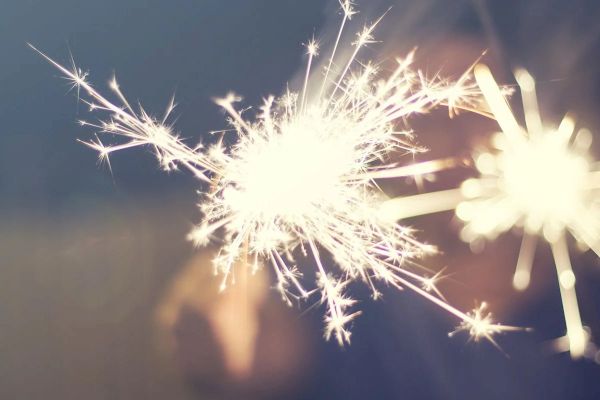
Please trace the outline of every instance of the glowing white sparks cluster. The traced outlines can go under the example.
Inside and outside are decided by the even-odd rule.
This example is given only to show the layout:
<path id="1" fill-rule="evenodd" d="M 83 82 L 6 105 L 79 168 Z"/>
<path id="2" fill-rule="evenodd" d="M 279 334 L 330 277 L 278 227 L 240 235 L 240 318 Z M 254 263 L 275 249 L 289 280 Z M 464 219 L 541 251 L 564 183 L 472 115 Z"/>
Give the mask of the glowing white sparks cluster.
<path id="1" fill-rule="evenodd" d="M 487 67 L 478 65 L 474 74 L 502 130 L 494 141 L 495 151 L 482 153 L 476 156 L 476 167 L 480 173 L 480 177 L 464 181 L 461 190 L 467 200 L 460 203 L 456 209 L 457 216 L 466 223 L 461 234 L 464 240 L 471 241 L 483 236 L 491 239 L 515 226 L 522 227 L 524 232 L 522 245 L 513 282 L 515 289 L 523 290 L 529 286 L 531 269 L 536 243 L 536 237 L 541 236 L 551 245 L 556 265 L 571 354 L 574 358 L 583 356 L 588 338 L 581 321 L 575 289 L 576 278 L 571 266 L 565 235 L 570 232 L 577 241 L 598 253 L 600 240 L 600 206 L 597 195 L 600 188 L 600 173 L 590 162 L 587 151 L 591 143 L 591 135 L 587 130 L 581 130 L 574 137 L 575 123 L 569 115 L 565 116 L 558 127 L 543 126 L 538 109 L 534 80 L 525 70 L 517 70 L 515 75 L 520 87 L 524 106 L 527 131 L 518 124 Z"/>
<path id="2" fill-rule="evenodd" d="M 312 63 L 318 52 L 318 44 L 313 40 L 307 46 L 308 61 L 303 87 L 299 93 L 289 91 L 279 98 L 268 97 L 255 117 L 248 119 L 234 107 L 241 99 L 232 94 L 216 102 L 227 111 L 236 134 L 231 146 L 227 137 L 208 148 L 188 148 L 165 123 L 173 104 L 162 119 L 151 118 L 143 110 L 136 114 L 113 80 L 111 86 L 122 106 L 113 105 L 87 83 L 84 74 L 74 66 L 72 72 L 51 60 L 76 87 L 89 95 L 92 109 L 109 112 L 109 121 L 93 125 L 103 132 L 125 138 L 125 143 L 108 146 L 99 141 L 88 143 L 104 157 L 114 151 L 141 145 L 152 146 L 162 166 L 167 169 L 182 165 L 210 184 L 209 190 L 201 195 L 200 206 L 204 221 L 190 233 L 190 239 L 200 246 L 219 239 L 223 244 L 214 262 L 216 271 L 223 275 L 222 288 L 235 281 L 236 268 L 270 264 L 277 278 L 277 288 L 287 303 L 319 291 L 326 308 L 326 337 L 334 336 L 341 345 L 350 339 L 349 323 L 360 313 L 351 309 L 355 302 L 346 292 L 349 283 L 356 280 L 366 282 L 372 289 L 373 297 L 379 297 L 376 280 L 398 288 L 410 288 L 462 320 L 461 326 L 478 338 L 509 329 L 477 315 L 464 313 L 447 304 L 436 288 L 437 275 L 424 277 L 410 269 L 418 258 L 434 251 L 433 247 L 416 241 L 410 229 L 382 219 L 379 210 L 383 195 L 373 180 L 401 176 L 408 171 L 386 162 L 391 152 L 413 153 L 422 150 L 411 144 L 411 131 L 396 128 L 410 115 L 426 112 L 436 105 L 445 104 L 453 111 L 462 106 L 469 108 L 474 84 L 464 76 L 452 85 L 438 79 L 428 80 L 410 68 L 412 53 L 385 76 L 371 62 L 358 62 L 360 49 L 373 41 L 373 30 L 379 21 L 364 28 L 351 45 L 351 55 L 338 66 L 336 52 L 345 26 L 354 13 L 349 1 L 342 1 L 343 18 L 337 38 L 321 79 L 317 94 L 309 93 L 309 81 L 313 80 Z M 300 273 L 295 261 L 298 255 L 313 259 L 315 271 Z M 305 288 L 304 275 L 315 276 L 316 288 Z M 334 270 L 324 267 L 330 264 L 338 266 Z"/>
<path id="3" fill-rule="evenodd" d="M 567 330 L 567 336 L 557 346 L 569 350 L 573 358 L 584 356 L 595 347 L 590 343 L 590 336 L 582 324 L 575 289 L 576 278 L 569 257 L 566 236 L 569 232 L 581 246 L 590 248 L 600 255 L 600 203 L 597 198 L 600 187 L 600 172 L 589 158 L 588 151 L 591 144 L 591 134 L 586 130 L 581 130 L 574 136 L 575 124 L 571 116 L 565 116 L 557 128 L 543 125 L 539 112 L 534 79 L 524 70 L 517 70 L 515 75 L 522 94 L 527 130 L 519 125 L 507 103 L 501 89 L 486 66 L 478 64 L 475 68 L 475 77 L 495 118 L 503 131 L 493 139 L 494 149 L 474 155 L 475 165 L 479 173 L 478 177 L 466 180 L 459 189 L 428 193 L 389 200 L 382 206 L 382 214 L 389 220 L 393 220 L 453 209 L 464 224 L 461 234 L 463 240 L 473 243 L 485 238 L 492 239 L 514 227 L 523 228 L 523 238 L 513 282 L 515 289 L 525 290 L 529 285 L 537 238 L 541 237 L 551 245 L 557 272 Z"/>

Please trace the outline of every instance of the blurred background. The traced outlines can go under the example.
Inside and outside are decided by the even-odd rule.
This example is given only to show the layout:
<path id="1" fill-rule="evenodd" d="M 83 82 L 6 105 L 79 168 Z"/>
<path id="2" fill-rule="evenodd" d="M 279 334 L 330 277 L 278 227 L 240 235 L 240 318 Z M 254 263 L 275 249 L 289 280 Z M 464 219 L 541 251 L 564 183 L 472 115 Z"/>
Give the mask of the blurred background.
<path id="1" fill-rule="evenodd" d="M 511 278 L 518 251 L 519 235 L 507 234 L 475 255 L 456 236 L 458 225 L 450 212 L 409 221 L 428 242 L 439 245 L 445 254 L 424 261 L 425 265 L 453 274 L 441 287 L 451 303 L 468 310 L 479 300 L 488 301 L 494 314 L 504 323 L 535 328 L 533 332 L 501 336 L 499 342 L 506 355 L 487 343 L 467 343 L 466 336 L 447 338 L 456 321 L 416 294 L 384 289 L 383 301 L 370 302 L 368 290 L 357 284 L 352 289 L 364 313 L 354 324 L 352 345 L 344 348 L 322 339 L 322 308 L 311 301 L 296 308 L 284 307 L 265 273 L 250 280 L 244 292 L 233 289 L 220 297 L 210 271 L 211 249 L 196 251 L 184 238 L 193 222 L 198 222 L 196 181 L 186 173 L 163 174 L 149 151 L 122 152 L 111 158 L 113 173 L 97 162 L 97 155 L 74 140 L 91 135 L 74 122 L 89 115 L 54 69 L 25 45 L 29 41 L 60 62 L 69 62 L 69 49 L 80 66 L 91 72 L 90 79 L 101 90 L 114 71 L 130 101 L 139 100 L 147 109 L 160 115 L 174 92 L 178 101 L 176 129 L 194 143 L 208 131 L 226 128 L 223 113 L 209 100 L 233 90 L 245 96 L 245 105 L 255 105 L 267 94 L 278 94 L 304 70 L 303 43 L 313 35 L 330 44 L 340 21 L 335 0 L 101 0 L 2 0 L 0 22 L 0 399 L 600 399 L 600 366 L 593 360 L 571 361 L 568 355 L 548 352 L 548 341 L 565 334 L 562 309 L 549 249 L 541 245 L 536 255 L 532 287 L 525 293 L 513 292 Z M 457 77 L 487 48 L 485 59 L 502 83 L 513 84 L 512 68 L 524 66 L 537 78 L 541 107 L 546 121 L 559 121 L 565 112 L 574 111 L 581 126 L 600 131 L 600 4 L 593 0 L 359 0 L 350 33 L 392 7 L 375 35 L 383 42 L 366 49 L 362 59 L 392 60 L 418 45 L 417 65 L 424 70 Z M 450 120 L 445 110 L 411 121 L 420 142 L 432 149 L 422 160 L 468 154 L 473 147 L 484 145 L 496 127 L 492 122 L 466 114 Z M 600 336 L 600 266 L 595 254 L 572 252 L 583 319 L 596 336 Z M 435 182 L 426 182 L 426 190 L 451 188 L 472 172 L 459 170 L 441 173 Z M 418 193 L 413 182 L 395 182 L 384 187 L 391 195 Z"/>

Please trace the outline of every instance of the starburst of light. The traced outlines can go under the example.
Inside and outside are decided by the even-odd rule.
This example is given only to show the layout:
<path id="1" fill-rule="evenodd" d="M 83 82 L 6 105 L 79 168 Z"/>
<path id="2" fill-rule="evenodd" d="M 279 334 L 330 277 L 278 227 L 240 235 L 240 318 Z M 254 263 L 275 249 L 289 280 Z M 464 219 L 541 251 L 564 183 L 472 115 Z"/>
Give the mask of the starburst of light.
<path id="1" fill-rule="evenodd" d="M 553 127 L 543 124 L 539 112 L 534 79 L 527 71 L 520 69 L 514 73 L 523 99 L 526 129 L 519 125 L 489 69 L 482 64 L 475 67 L 475 77 L 502 131 L 493 138 L 493 150 L 473 155 L 479 176 L 464 181 L 460 189 L 429 193 L 391 200 L 385 204 L 382 212 L 390 220 L 452 209 L 465 224 L 460 234 L 466 242 L 476 242 L 483 238 L 492 239 L 514 227 L 522 228 L 523 237 L 513 281 L 515 289 L 524 290 L 529 286 L 532 266 L 537 239 L 541 238 L 550 244 L 555 262 L 567 331 L 566 337 L 557 344 L 558 348 L 567 349 L 573 358 L 583 357 L 593 346 L 581 320 L 576 291 L 576 278 L 572 268 L 567 245 L 567 235 L 571 234 L 578 243 L 600 254 L 600 205 L 597 194 L 600 189 L 600 171 L 596 163 L 591 161 L 588 152 L 591 142 L 591 134 L 585 129 L 575 134 L 575 122 L 568 113 L 558 126 Z"/>
<path id="2" fill-rule="evenodd" d="M 221 249 L 214 261 L 215 271 L 222 275 L 222 290 L 235 281 L 237 266 L 257 268 L 264 263 L 273 268 L 279 291 L 286 302 L 306 297 L 318 290 L 327 309 L 325 337 L 335 336 L 340 345 L 350 341 L 349 323 L 361 312 L 350 310 L 356 301 L 347 294 L 347 285 L 356 280 L 367 282 L 375 298 L 380 296 L 376 280 L 395 287 L 412 289 L 460 319 L 462 328 L 478 339 L 510 329 L 476 313 L 464 313 L 446 303 L 436 286 L 441 275 L 424 276 L 415 271 L 417 259 L 436 250 L 431 246 L 417 241 L 411 229 L 382 219 L 378 210 L 384 197 L 374 180 L 411 173 L 387 162 L 390 153 L 399 151 L 412 154 L 423 150 L 412 143 L 410 130 L 396 128 L 412 115 L 425 112 L 440 104 L 446 104 L 452 112 L 462 106 L 468 109 L 473 103 L 474 84 L 465 75 L 452 85 L 438 78 L 429 80 L 411 68 L 412 54 L 398 62 L 393 71 L 385 76 L 373 62 L 358 62 L 359 51 L 373 41 L 373 32 L 380 20 L 363 28 L 351 46 L 351 55 L 338 67 L 336 53 L 345 27 L 355 12 L 349 1 L 342 1 L 342 22 L 332 51 L 322 75 L 318 96 L 310 96 L 309 85 L 315 74 L 311 68 L 319 47 L 315 39 L 306 44 L 308 61 L 302 89 L 298 93 L 289 91 L 279 98 L 268 97 L 256 117 L 248 118 L 234 106 L 242 99 L 232 94 L 215 102 L 229 114 L 236 136 L 234 145 L 227 146 L 225 139 L 207 148 L 188 148 L 165 121 L 173 108 L 172 102 L 163 119 L 155 119 L 142 110 L 135 113 L 113 79 L 110 86 L 122 105 L 114 105 L 92 87 L 78 69 L 69 70 L 44 56 L 90 97 L 88 103 L 93 110 L 109 112 L 109 120 L 98 124 L 82 123 L 98 128 L 100 132 L 124 138 L 126 142 L 107 146 L 100 139 L 87 143 L 105 158 L 114 151 L 141 145 L 151 145 L 165 170 L 182 165 L 210 184 L 210 189 L 200 194 L 203 220 L 188 236 L 197 246 L 205 245 L 214 240 L 222 241 Z M 305 288 L 303 273 L 295 266 L 297 256 L 311 257 L 315 266 L 316 288 Z M 336 264 L 337 270 L 326 268 L 326 264 Z"/>
<path id="3" fill-rule="evenodd" d="M 551 245 L 557 273 L 568 337 L 570 354 L 574 359 L 583 356 L 589 338 L 582 325 L 575 288 L 576 280 L 571 264 L 565 235 L 569 233 L 578 241 L 598 253 L 600 237 L 600 209 L 597 196 L 600 185 L 600 171 L 590 162 L 587 151 L 591 141 L 589 132 L 582 130 L 573 138 L 575 124 L 571 116 L 567 114 L 558 127 L 548 127 L 543 125 L 538 109 L 534 79 L 524 70 L 517 70 L 515 74 L 522 93 L 527 131 L 519 125 L 501 94 L 488 68 L 480 65 L 476 70 L 476 76 L 484 94 L 502 129 L 502 135 L 495 140 L 496 153 L 481 153 L 476 159 L 476 165 L 481 177 L 464 182 L 462 189 L 468 199 L 457 206 L 457 216 L 466 222 L 462 234 L 465 240 L 474 240 L 479 236 L 494 237 L 516 225 L 523 227 L 523 240 L 513 280 L 514 287 L 520 291 L 528 287 L 537 237 L 541 237 Z"/>
<path id="4" fill-rule="evenodd" d="M 452 332 L 448 335 L 452 336 L 460 332 L 465 331 L 469 333 L 471 340 L 478 342 L 483 339 L 490 341 L 493 344 L 500 350 L 500 347 L 494 338 L 494 335 L 507 330 L 520 330 L 523 328 L 500 326 L 498 326 L 493 323 L 493 314 L 487 310 L 488 305 L 483 301 L 479 306 L 467 314 L 472 318 L 472 321 L 464 321 Z"/>

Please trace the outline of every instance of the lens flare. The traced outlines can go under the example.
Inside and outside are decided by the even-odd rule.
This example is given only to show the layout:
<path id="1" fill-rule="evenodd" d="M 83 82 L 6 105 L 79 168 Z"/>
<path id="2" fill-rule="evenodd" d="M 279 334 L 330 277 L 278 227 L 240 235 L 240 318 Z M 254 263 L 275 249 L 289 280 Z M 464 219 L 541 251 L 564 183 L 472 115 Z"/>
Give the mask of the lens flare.
<path id="1" fill-rule="evenodd" d="M 583 357 L 592 346 L 589 335 L 582 324 L 575 287 L 576 277 L 572 268 L 567 245 L 567 235 L 571 234 L 578 243 L 600 254 L 600 203 L 597 198 L 600 187 L 600 171 L 597 164 L 591 161 L 588 152 L 591 142 L 591 133 L 583 128 L 575 136 L 575 123 L 572 116 L 567 114 L 556 128 L 543 125 L 539 112 L 534 79 L 527 71 L 520 69 L 514 73 L 521 91 L 527 130 L 519 125 L 489 69 L 483 65 L 476 65 L 475 77 L 501 130 L 493 139 L 493 150 L 473 155 L 479 176 L 464 181 L 459 189 L 430 193 L 389 200 L 380 211 L 389 220 L 453 209 L 464 225 L 460 235 L 466 242 L 475 242 L 485 238 L 493 240 L 499 235 L 515 227 L 522 228 L 523 237 L 513 281 L 514 289 L 524 290 L 529 286 L 534 255 L 538 237 L 550 244 L 555 263 L 566 325 L 568 346 L 561 341 L 560 348 L 567 348 L 573 358 Z"/>
<path id="2" fill-rule="evenodd" d="M 576 240 L 598 253 L 600 238 L 600 207 L 597 196 L 600 187 L 599 172 L 590 161 L 587 151 L 591 142 L 589 132 L 582 130 L 574 138 L 575 122 L 568 113 L 558 127 L 548 127 L 543 124 L 538 109 L 534 78 L 526 71 L 521 69 L 514 73 L 521 90 L 527 129 L 520 127 L 501 94 L 487 66 L 478 66 L 475 70 L 475 76 L 486 98 L 502 129 L 502 134 L 493 142 L 497 150 L 493 153 L 482 153 L 476 157 L 476 165 L 481 177 L 463 182 L 463 193 L 468 199 L 457 206 L 457 216 L 466 223 L 461 235 L 468 242 L 482 236 L 492 238 L 516 225 L 523 228 L 524 236 L 513 280 L 514 287 L 522 291 L 529 286 L 531 268 L 536 245 L 534 237 L 541 237 L 550 244 L 554 258 L 563 306 L 571 357 L 576 358 L 583 357 L 589 337 L 582 324 L 575 289 L 576 279 L 570 261 L 566 239 L 569 232 Z"/>
<path id="3" fill-rule="evenodd" d="M 441 275 L 426 276 L 418 273 L 416 260 L 435 251 L 434 247 L 417 241 L 411 229 L 382 219 L 379 211 L 384 196 L 374 180 L 416 174 L 387 161 L 392 153 L 413 154 L 424 150 L 413 144 L 411 130 L 399 129 L 412 114 L 423 113 L 443 103 L 453 114 L 459 108 L 471 109 L 480 100 L 478 89 L 467 73 L 452 84 L 437 77 L 430 79 L 411 68 L 413 53 L 398 61 L 390 73 L 385 73 L 374 63 L 357 59 L 361 49 L 374 42 L 373 31 L 381 19 L 359 31 L 345 59 L 337 54 L 344 28 L 355 12 L 349 1 L 342 1 L 342 22 L 324 71 L 317 73 L 318 89 L 310 91 L 315 75 L 311 68 L 320 47 L 314 39 L 307 44 L 307 65 L 302 88 L 297 92 L 287 91 L 281 98 L 268 97 L 255 117 L 248 118 L 235 107 L 242 100 L 233 93 L 215 102 L 228 113 L 235 137 L 226 137 L 207 148 L 186 146 L 166 121 L 173 108 L 172 102 L 163 119 L 152 118 L 145 111 L 133 111 L 113 79 L 111 86 L 121 104 L 116 106 L 97 92 L 75 66 L 70 70 L 49 59 L 76 87 L 89 96 L 92 110 L 108 112 L 110 119 L 99 124 L 82 123 L 98 128 L 100 132 L 124 138 L 125 142 L 107 146 L 98 139 L 89 143 L 104 158 L 114 151 L 147 144 L 153 148 L 163 168 L 186 167 L 202 180 L 209 181 L 209 189 L 199 194 L 203 221 L 188 236 L 199 247 L 216 240 L 223 244 L 214 261 L 215 271 L 222 275 L 222 290 L 235 281 L 240 268 L 259 268 L 262 264 L 270 265 L 276 277 L 277 288 L 287 303 L 308 297 L 318 290 L 327 309 L 325 337 L 334 336 L 340 345 L 350 341 L 349 325 L 360 312 L 351 309 L 356 301 L 347 294 L 348 284 L 358 280 L 369 284 L 374 298 L 380 297 L 376 281 L 401 289 L 410 288 L 460 319 L 462 327 L 477 339 L 515 328 L 495 324 L 489 316 L 481 318 L 475 313 L 463 313 L 446 303 L 436 286 Z M 296 265 L 298 257 L 313 259 L 314 272 L 303 273 Z M 316 286 L 305 288 L 304 275 L 315 275 Z M 329 264 L 337 265 L 337 269 L 325 268 Z"/>

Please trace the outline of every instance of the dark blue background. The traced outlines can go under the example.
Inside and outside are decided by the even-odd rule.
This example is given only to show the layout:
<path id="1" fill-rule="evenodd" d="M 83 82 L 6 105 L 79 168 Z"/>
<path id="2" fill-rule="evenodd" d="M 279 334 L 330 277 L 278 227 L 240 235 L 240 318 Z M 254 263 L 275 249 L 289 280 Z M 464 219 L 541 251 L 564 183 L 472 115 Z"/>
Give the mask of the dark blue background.
<path id="1" fill-rule="evenodd" d="M 90 134 L 74 123 L 85 111 L 53 69 L 25 45 L 29 41 L 57 60 L 67 62 L 69 48 L 80 65 L 91 72 L 90 79 L 101 90 L 115 69 L 124 92 L 159 114 L 174 92 L 178 101 L 176 129 L 194 140 L 210 130 L 225 128 L 223 113 L 209 100 L 233 90 L 244 95 L 247 104 L 256 104 L 265 94 L 279 94 L 304 65 L 302 42 L 312 35 L 336 29 L 335 2 L 315 0 L 94 0 L 3 0 L 0 11 L 0 398 L 13 399 L 161 399 L 221 398 L 190 379 L 184 381 L 174 367 L 164 367 L 153 340 L 152 312 L 167 281 L 194 252 L 183 238 L 198 214 L 195 205 L 196 182 L 185 173 L 164 174 L 148 151 L 129 151 L 112 157 L 113 178 L 105 166 L 98 167 L 95 154 L 74 140 Z M 571 362 L 567 355 L 545 355 L 539 343 L 563 333 L 558 290 L 552 289 L 508 314 L 511 323 L 536 327 L 536 333 L 502 336 L 501 343 L 509 358 L 487 344 L 465 344 L 463 338 L 447 339 L 454 321 L 415 295 L 387 291 L 383 302 L 362 301 L 363 314 L 354 327 L 353 346 L 342 349 L 321 340 L 321 309 L 312 310 L 299 318 L 309 326 L 316 357 L 297 388 L 274 395 L 265 387 L 262 397 L 316 399 L 600 399 L 600 367 L 590 361 Z M 357 5 L 362 12 L 354 18 L 360 23 L 394 5 L 377 36 L 387 42 L 382 47 L 403 51 L 417 45 L 437 47 L 450 37 L 467 38 L 503 57 L 499 69 L 523 64 L 543 81 L 551 110 L 573 109 L 589 126 L 599 128 L 600 84 L 599 8 L 596 1 L 539 0 L 529 1 L 363 1 Z M 600 283 L 596 258 L 586 253 L 575 264 L 585 283 L 581 290 L 584 316 L 597 333 Z M 357 286 L 357 297 L 367 299 L 369 293 Z"/>

